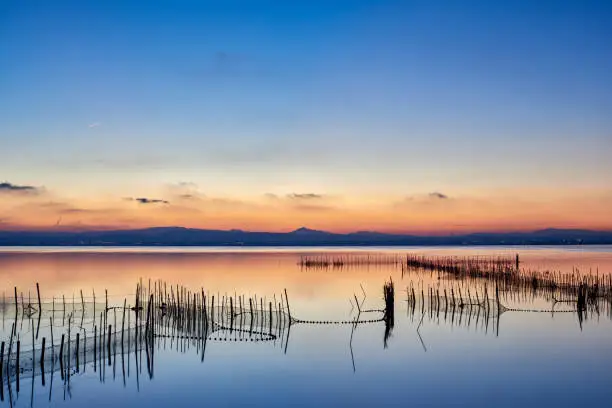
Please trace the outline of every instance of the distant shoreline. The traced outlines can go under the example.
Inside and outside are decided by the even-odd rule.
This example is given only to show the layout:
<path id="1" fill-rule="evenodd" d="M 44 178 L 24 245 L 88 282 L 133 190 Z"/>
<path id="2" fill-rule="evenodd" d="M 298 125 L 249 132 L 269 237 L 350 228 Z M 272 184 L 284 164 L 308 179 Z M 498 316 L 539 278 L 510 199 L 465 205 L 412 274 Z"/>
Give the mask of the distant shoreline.
<path id="1" fill-rule="evenodd" d="M 80 247 L 85 248 L 90 247 L 111 248 L 115 247 L 128 248 L 132 247 L 136 248 L 141 247 L 179 248 L 177 247 L 195 248 L 199 247 L 206 248 L 220 247 L 225 248 L 264 248 L 285 247 L 289 248 L 294 247 L 360 247 L 364 248 L 389 247 L 476 247 L 481 246 L 485 247 L 502 246 L 508 247 L 519 246 L 565 246 L 586 247 L 604 245 L 612 245 L 612 241 L 600 243 L 558 243 L 554 242 L 522 243 L 478 243 L 456 244 L 452 243 L 446 244 L 433 244 L 429 243 L 417 244 L 380 244 L 376 243 L 368 244 L 328 244 L 324 243 L 320 244 L 225 244 L 221 243 L 217 244 L 112 244 L 114 243 L 106 244 L 0 244 L 0 248 L 35 247 Z"/>
<path id="2" fill-rule="evenodd" d="M 238 230 L 213 230 L 191 229 L 179 227 L 162 227 L 156 228 L 133 230 L 70 232 L 66 231 L 0 231 L 0 247 L 33 247 L 37 246 L 58 247 L 217 247 L 359 247 L 470 246 L 496 246 L 579 245 L 612 245 L 612 231 L 577 230 L 571 229 L 550 229 L 528 232 L 474 233 L 470 234 L 441 236 L 435 235 L 424 236 L 370 232 L 365 231 L 342 234 L 301 228 L 291 232 L 282 233 L 270 232 L 254 232 Z"/>

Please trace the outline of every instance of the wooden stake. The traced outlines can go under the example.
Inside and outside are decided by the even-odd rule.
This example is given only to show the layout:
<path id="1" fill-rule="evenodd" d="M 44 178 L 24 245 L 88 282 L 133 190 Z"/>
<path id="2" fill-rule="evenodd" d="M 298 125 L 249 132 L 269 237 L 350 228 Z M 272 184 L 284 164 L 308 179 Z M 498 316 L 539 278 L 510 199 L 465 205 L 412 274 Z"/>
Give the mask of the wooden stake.
<path id="1" fill-rule="evenodd" d="M 44 336 L 42 339 L 42 344 L 40 362 L 41 369 L 42 383 L 43 387 L 45 384 L 45 367 L 44 369 L 45 361 L 45 360 L 46 338 Z"/>
<path id="2" fill-rule="evenodd" d="M 37 282 L 36 284 L 38 300 L 39 310 L 38 310 L 41 315 L 42 313 L 42 307 L 40 294 L 39 283 Z"/>
<path id="3" fill-rule="evenodd" d="M 292 319 L 290 311 L 289 303 L 287 294 L 287 290 L 285 288 L 284 290 L 285 294 L 285 298 L 287 306 L 287 310 L 289 317 L 289 318 L 290 323 Z"/>
<path id="4" fill-rule="evenodd" d="M 80 333 L 77 332 L 76 337 L 76 371 L 79 372 L 79 368 L 80 364 L 79 361 L 79 356 L 80 338 Z"/>

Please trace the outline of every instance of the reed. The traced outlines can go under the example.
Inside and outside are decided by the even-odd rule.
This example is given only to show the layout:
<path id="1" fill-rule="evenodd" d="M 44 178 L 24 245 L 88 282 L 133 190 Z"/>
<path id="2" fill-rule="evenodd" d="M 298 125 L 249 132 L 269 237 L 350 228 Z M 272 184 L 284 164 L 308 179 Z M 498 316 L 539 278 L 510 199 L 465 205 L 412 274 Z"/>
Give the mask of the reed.
<path id="1" fill-rule="evenodd" d="M 540 271 L 516 268 L 516 258 L 512 263 L 510 257 L 431 257 L 419 255 L 408 255 L 402 267 L 403 272 L 410 270 L 411 272 L 430 271 L 437 273 L 439 278 L 445 276 L 460 281 L 478 280 L 490 282 L 504 292 L 529 290 L 536 294 L 552 297 L 560 302 L 566 300 L 558 300 L 560 296 L 576 300 L 581 291 L 581 297 L 580 301 L 583 306 L 594 306 L 602 299 L 612 299 L 612 275 L 606 276 L 587 274 L 581 274 L 578 270 L 574 270 L 571 274 L 552 271 Z M 455 293 L 451 292 L 452 302 L 455 303 Z"/>
<path id="2" fill-rule="evenodd" d="M 308 269 L 315 269 L 340 268 L 364 266 L 401 265 L 403 258 L 401 254 L 344 254 L 338 255 L 319 254 L 315 255 L 307 255 L 301 256 L 298 265 L 303 268 Z"/>

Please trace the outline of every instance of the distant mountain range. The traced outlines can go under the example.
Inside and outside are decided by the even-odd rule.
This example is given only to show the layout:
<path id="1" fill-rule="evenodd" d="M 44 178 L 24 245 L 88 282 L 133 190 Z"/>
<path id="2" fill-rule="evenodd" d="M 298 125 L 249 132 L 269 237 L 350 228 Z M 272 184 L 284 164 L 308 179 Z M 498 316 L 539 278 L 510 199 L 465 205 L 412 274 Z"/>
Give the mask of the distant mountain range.
<path id="1" fill-rule="evenodd" d="M 612 231 L 603 231 L 568 229 L 547 229 L 530 232 L 492 233 L 476 233 L 460 235 L 434 236 L 423 236 L 400 234 L 392 234 L 364 231 L 344 234 L 301 228 L 288 233 L 252 232 L 237 230 L 211 230 L 176 227 L 159 227 L 146 229 L 99 231 L 72 232 L 64 231 L 0 231 L 0 246 L 397 246 L 438 245 L 577 245 L 612 244 Z"/>

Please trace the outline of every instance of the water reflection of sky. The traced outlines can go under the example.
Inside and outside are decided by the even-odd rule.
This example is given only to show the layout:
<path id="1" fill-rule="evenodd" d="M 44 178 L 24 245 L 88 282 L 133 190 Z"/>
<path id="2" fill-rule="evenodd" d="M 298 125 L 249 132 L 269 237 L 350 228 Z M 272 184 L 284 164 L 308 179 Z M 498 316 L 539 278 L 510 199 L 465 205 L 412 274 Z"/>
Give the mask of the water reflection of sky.
<path id="1" fill-rule="evenodd" d="M 419 406 L 568 406 L 602 404 L 612 396 L 609 384 L 612 359 L 612 324 L 608 321 L 589 325 L 581 332 L 573 315 L 554 316 L 517 314 L 504 316 L 499 337 L 470 329 L 425 323 L 420 329 L 427 351 L 423 348 L 416 335 L 416 323 L 399 313 L 388 349 L 383 348 L 381 323 L 357 328 L 353 341 L 356 371 L 353 371 L 349 347 L 350 327 L 318 326 L 294 326 L 287 353 L 272 344 L 208 343 L 204 363 L 194 348 L 184 352 L 158 350 L 156 355 L 154 379 L 150 380 L 144 373 L 140 375 L 138 393 L 132 358 L 131 374 L 124 388 L 120 366 L 116 370 L 116 379 L 112 379 L 112 369 L 108 366 L 103 385 L 93 372 L 72 378 L 72 399 L 66 400 L 66 406 L 167 406 L 171 405 L 260 406 L 404 406 L 411 404 Z M 35 406 L 47 405 L 48 391 L 36 383 Z M 20 403 L 29 404 L 29 384 L 27 379 L 22 381 Z M 63 400 L 63 390 L 57 373 L 53 400 Z"/>
<path id="2" fill-rule="evenodd" d="M 301 318 L 347 319 L 351 309 L 349 298 L 363 286 L 368 295 L 365 307 L 382 307 L 381 284 L 391 275 L 396 283 L 397 296 L 395 324 L 387 349 L 383 347 L 384 323 L 361 325 L 354 331 L 352 343 L 355 371 L 349 345 L 351 325 L 292 325 L 286 355 L 280 341 L 251 343 L 208 341 L 204 362 L 194 345 L 184 352 L 169 349 L 169 341 L 158 340 L 153 379 L 149 379 L 145 369 L 136 378 L 134 355 L 126 356 L 130 361 L 130 374 L 124 386 L 120 356 L 114 369 L 107 366 L 104 383 L 91 368 L 71 380 L 71 397 L 65 396 L 59 373 L 55 374 L 51 406 L 144 406 L 157 407 L 197 405 L 266 407 L 307 406 L 467 406 L 488 407 L 605 405 L 612 396 L 610 368 L 612 364 L 612 322 L 608 316 L 592 316 L 580 327 L 576 313 L 537 313 L 505 312 L 499 319 L 499 335 L 492 325 L 486 330 L 473 324 L 452 325 L 443 320 L 424 318 L 419 328 L 420 317 L 409 314 L 402 290 L 410 279 L 388 268 L 341 271 L 301 271 L 295 265 L 295 255 L 246 254 L 242 255 L 194 254 L 183 256 L 93 254 L 0 255 L 0 274 L 8 294 L 17 283 L 23 289 L 39 280 L 45 297 L 85 286 L 103 292 L 103 287 L 129 294 L 139 277 L 160 277 L 196 287 L 205 286 L 212 291 L 244 292 L 270 296 L 287 287 L 294 313 Z M 36 376 L 34 391 L 34 406 L 49 406 L 49 376 L 44 389 Z M 21 380 L 21 391 L 15 406 L 31 406 L 31 380 L 26 377 Z M 610 263 L 610 252 L 595 252 L 592 264 L 602 259 Z M 554 256 L 558 249 L 540 254 L 539 260 Z M 2 404 L 8 406 L 7 386 Z"/>
<path id="3" fill-rule="evenodd" d="M 15 285 L 26 294 L 35 291 L 34 282 L 40 282 L 44 297 L 78 294 L 81 289 L 87 298 L 95 290 L 99 297 L 106 288 L 118 303 L 126 296 L 133 293 L 138 279 L 160 279 L 194 288 L 201 288 L 222 293 L 254 293 L 272 296 L 286 287 L 292 297 L 292 301 L 314 299 L 318 302 L 323 298 L 346 298 L 359 288 L 359 283 L 378 291 L 384 276 L 397 275 L 395 270 L 390 271 L 383 267 L 374 267 L 353 269 L 348 273 L 334 273 L 317 270 L 301 271 L 296 264 L 301 254 L 323 251 L 319 248 L 297 250 L 289 248 L 224 249 L 220 253 L 213 248 L 171 248 L 158 252 L 145 248 L 124 248 L 119 252 L 103 248 L 90 249 L 76 248 L 48 248 L 32 253 L 13 248 L 0 249 L 0 276 L 3 290 L 9 297 Z M 523 267 L 545 270 L 559 270 L 570 273 L 575 266 L 585 272 L 612 273 L 612 246 L 592 247 L 460 247 L 384 248 L 385 251 L 394 252 L 410 251 L 419 253 L 447 255 L 520 254 Z M 336 249 L 336 253 L 351 250 L 362 252 L 367 249 Z"/>

